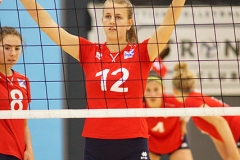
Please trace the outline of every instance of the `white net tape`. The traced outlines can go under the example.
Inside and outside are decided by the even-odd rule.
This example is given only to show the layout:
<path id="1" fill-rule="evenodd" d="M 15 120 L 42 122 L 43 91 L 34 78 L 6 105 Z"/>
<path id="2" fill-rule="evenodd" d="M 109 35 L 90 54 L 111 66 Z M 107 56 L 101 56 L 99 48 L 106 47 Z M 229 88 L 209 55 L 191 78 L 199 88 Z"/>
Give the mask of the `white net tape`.
<path id="1" fill-rule="evenodd" d="M 212 108 L 142 108 L 120 109 L 73 109 L 51 110 L 27 110 L 21 111 L 23 110 L 17 111 L 0 111 L 0 119 L 25 119 L 48 118 L 109 118 L 132 117 L 158 117 L 191 116 L 233 116 L 240 115 L 240 107 L 216 107 Z"/>

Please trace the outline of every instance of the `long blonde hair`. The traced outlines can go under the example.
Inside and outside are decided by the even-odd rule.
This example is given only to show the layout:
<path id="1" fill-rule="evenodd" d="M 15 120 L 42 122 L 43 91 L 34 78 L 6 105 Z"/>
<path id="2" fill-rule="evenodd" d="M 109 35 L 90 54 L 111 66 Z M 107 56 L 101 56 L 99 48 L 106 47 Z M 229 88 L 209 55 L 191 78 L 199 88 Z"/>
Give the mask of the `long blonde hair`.
<path id="1" fill-rule="evenodd" d="M 106 2 L 118 3 L 116 4 L 126 5 L 126 7 L 128 15 L 128 19 L 133 19 L 133 16 L 134 12 L 133 11 L 133 7 L 132 3 L 128 0 L 106 0 L 104 4 L 104 7 Z M 137 35 L 136 33 L 136 29 L 134 25 L 132 25 L 130 29 L 126 32 L 126 41 L 130 43 L 138 43 Z"/>
<path id="2" fill-rule="evenodd" d="M 185 62 L 179 62 L 181 63 L 177 63 L 174 67 L 175 74 L 174 74 L 172 82 L 174 88 L 183 91 L 181 92 L 189 93 L 195 89 L 196 79 L 195 74 L 191 71 L 188 68 L 188 64 Z"/>

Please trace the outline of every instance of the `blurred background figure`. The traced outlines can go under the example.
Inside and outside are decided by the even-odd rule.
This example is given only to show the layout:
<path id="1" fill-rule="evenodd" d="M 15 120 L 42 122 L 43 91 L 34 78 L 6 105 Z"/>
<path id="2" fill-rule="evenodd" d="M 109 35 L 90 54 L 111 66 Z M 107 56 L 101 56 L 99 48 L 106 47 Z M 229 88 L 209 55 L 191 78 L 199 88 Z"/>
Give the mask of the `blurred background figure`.
<path id="1" fill-rule="evenodd" d="M 192 119 L 197 128 L 204 133 L 210 136 L 213 141 L 218 152 L 223 160 L 236 160 L 240 159 L 239 149 L 237 149 L 237 143 L 240 139 L 240 132 L 239 128 L 240 124 L 240 116 L 202 116 L 200 117 L 192 117 Z M 192 71 L 188 69 L 188 64 L 184 62 L 179 62 L 174 66 L 175 73 L 173 77 L 173 82 L 172 80 L 174 94 L 175 94 L 177 98 L 180 102 L 184 102 L 184 107 L 230 107 L 221 101 L 195 90 L 195 86 L 197 79 L 195 75 Z"/>
<path id="2" fill-rule="evenodd" d="M 159 160 L 162 155 L 169 155 L 169 160 L 193 160 L 191 152 L 189 148 L 186 136 L 187 131 L 186 130 L 186 126 L 188 119 L 177 117 L 148 117 L 147 120 L 150 138 L 149 136 L 149 146 L 150 156 L 151 160 Z M 146 86 L 145 97 L 145 106 L 148 108 L 180 108 L 183 106 L 181 102 L 177 101 L 177 100 L 173 95 L 165 94 L 163 85 L 162 80 L 157 72 L 151 71 L 148 78 Z"/>

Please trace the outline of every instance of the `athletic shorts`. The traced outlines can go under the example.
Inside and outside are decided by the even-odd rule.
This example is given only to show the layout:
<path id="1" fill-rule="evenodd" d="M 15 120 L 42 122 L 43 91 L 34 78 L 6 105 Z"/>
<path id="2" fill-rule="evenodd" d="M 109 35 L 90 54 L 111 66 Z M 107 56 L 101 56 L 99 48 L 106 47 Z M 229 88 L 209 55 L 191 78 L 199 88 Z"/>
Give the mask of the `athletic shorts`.
<path id="1" fill-rule="evenodd" d="M 150 160 L 149 156 L 148 145 L 148 139 L 144 138 L 123 139 L 117 139 L 119 140 L 111 139 L 101 139 L 87 138 L 85 139 L 84 160 Z"/>
<path id="2" fill-rule="evenodd" d="M 237 143 L 237 146 L 240 150 L 240 137 Z"/>
<path id="3" fill-rule="evenodd" d="M 0 153 L 0 160 L 21 160 L 11 155 L 7 155 L 3 154 Z"/>
<path id="4" fill-rule="evenodd" d="M 184 135 L 183 140 L 181 146 L 176 150 L 183 149 L 189 149 L 189 145 L 187 141 L 187 137 L 188 136 Z"/>

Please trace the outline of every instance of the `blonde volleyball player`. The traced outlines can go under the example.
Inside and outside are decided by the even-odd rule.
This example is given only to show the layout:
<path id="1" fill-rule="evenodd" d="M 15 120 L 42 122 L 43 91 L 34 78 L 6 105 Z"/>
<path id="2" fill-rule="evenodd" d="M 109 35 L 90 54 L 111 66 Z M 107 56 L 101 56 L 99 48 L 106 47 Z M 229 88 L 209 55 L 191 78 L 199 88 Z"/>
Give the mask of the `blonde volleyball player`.
<path id="1" fill-rule="evenodd" d="M 70 34 L 56 24 L 45 10 L 34 0 L 20 0 L 32 17 L 43 31 L 58 45 L 71 56 L 78 60 L 84 71 L 86 79 L 87 104 L 89 109 L 143 108 L 142 99 L 145 89 L 148 74 L 154 60 L 165 46 L 170 37 L 184 5 L 185 0 L 173 0 L 166 14 L 162 24 L 150 38 L 138 43 L 135 30 L 133 16 L 133 6 L 129 0 L 106 0 L 103 7 L 102 21 L 106 39 L 106 43 L 95 43 L 91 42 L 86 39 Z M 84 129 L 82 134 L 85 138 L 85 145 L 84 160 L 95 160 L 99 159 L 110 160 L 118 160 L 122 159 L 126 160 L 149 159 L 148 150 L 148 130 L 145 118 L 87 118 L 85 122 Z"/>
<path id="2" fill-rule="evenodd" d="M 31 100 L 30 89 L 29 81 L 27 77 L 13 70 L 12 68 L 17 62 L 20 56 L 22 49 L 22 37 L 16 29 L 12 27 L 0 27 L 0 110 L 28 110 L 28 105 Z M 28 126 L 27 120 L 23 119 L 0 119 L 0 160 L 34 160 L 33 150 L 31 142 L 30 133 Z"/>
<path id="3" fill-rule="evenodd" d="M 204 116 L 200 117 L 191 117 L 196 126 L 204 133 L 210 136 L 214 143 L 219 153 L 223 160 L 239 160 L 240 158 L 239 150 L 236 143 L 240 141 L 240 128 L 239 130 L 240 122 L 240 116 Z M 183 62 L 181 63 L 177 63 L 174 68 L 175 72 L 172 83 L 174 92 L 177 97 L 178 97 L 179 101 L 184 101 L 184 106 L 187 107 L 230 107 L 221 101 L 207 95 L 205 95 L 195 90 L 196 77 L 188 68 L 188 64 Z"/>

